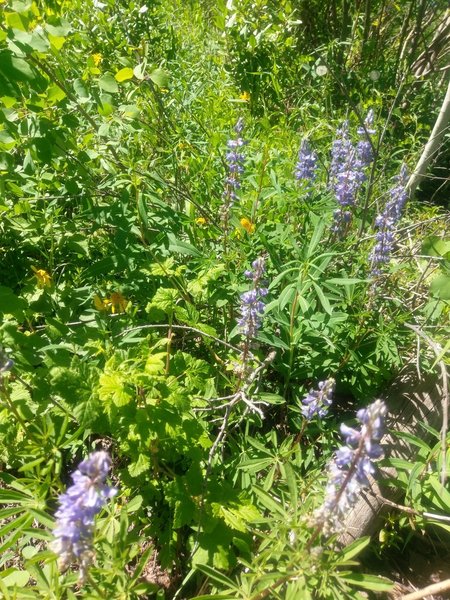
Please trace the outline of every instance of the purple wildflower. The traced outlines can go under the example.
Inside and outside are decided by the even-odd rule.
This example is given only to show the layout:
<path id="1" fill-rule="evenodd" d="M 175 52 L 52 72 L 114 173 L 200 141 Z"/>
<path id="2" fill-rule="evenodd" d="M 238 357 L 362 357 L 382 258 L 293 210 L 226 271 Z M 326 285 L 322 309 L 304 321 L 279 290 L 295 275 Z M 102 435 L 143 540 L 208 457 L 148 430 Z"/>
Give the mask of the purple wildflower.
<path id="1" fill-rule="evenodd" d="M 341 432 L 345 441 L 345 445 L 336 451 L 335 457 L 329 468 L 329 478 L 326 490 L 324 504 L 315 514 L 314 520 L 326 535 L 334 533 L 341 529 L 347 513 L 355 503 L 362 489 L 369 486 L 368 476 L 375 474 L 375 467 L 372 461 L 383 456 L 383 450 L 379 442 L 383 434 L 384 420 L 387 410 L 385 405 L 381 400 L 377 400 L 368 407 L 357 412 L 357 418 L 361 425 L 358 430 L 341 424 Z"/>
<path id="2" fill-rule="evenodd" d="M 373 151 L 369 136 L 373 135 L 377 132 L 373 128 L 374 114 L 373 109 L 370 109 L 364 121 L 364 127 L 359 127 L 357 132 L 360 137 L 361 138 L 357 144 L 356 149 L 357 156 L 362 170 L 369 166 L 373 159 Z"/>
<path id="3" fill-rule="evenodd" d="M 245 276 L 253 281 L 253 289 L 243 293 L 241 296 L 241 306 L 240 308 L 241 318 L 237 321 L 242 334 L 248 339 L 254 338 L 261 325 L 264 309 L 264 305 L 261 300 L 269 291 L 265 288 L 260 286 L 260 282 L 265 272 L 265 259 L 261 256 L 252 263 L 253 270 L 246 271 Z"/>
<path id="4" fill-rule="evenodd" d="M 335 381 L 332 377 L 324 381 L 318 383 L 318 390 L 311 389 L 304 399 L 302 401 L 303 406 L 301 408 L 302 413 L 306 420 L 310 421 L 316 416 L 323 417 L 326 415 L 331 404 L 335 387 Z"/>
<path id="5" fill-rule="evenodd" d="M 106 485 L 105 481 L 111 466 L 111 460 L 107 452 L 99 451 L 91 454 L 88 458 L 80 463 L 77 470 L 72 474 L 73 484 L 59 498 L 59 507 L 55 515 L 57 520 L 54 532 L 55 539 L 51 545 L 53 551 L 59 555 L 58 563 L 61 570 L 65 570 L 73 562 L 78 562 L 80 567 L 80 581 L 84 581 L 87 575 L 87 571 L 93 559 L 92 541 L 94 532 L 94 518 L 106 502 L 117 493 L 117 489 Z"/>
<path id="6" fill-rule="evenodd" d="M 229 204 L 233 204 L 237 197 L 236 191 L 240 189 L 239 176 L 243 173 L 244 169 L 243 165 L 245 160 L 245 157 L 240 150 L 247 143 L 241 136 L 244 126 L 244 122 L 242 118 L 239 118 L 234 128 L 237 135 L 236 139 L 228 140 L 227 145 L 228 149 L 226 155 L 227 168 L 228 172 L 226 180 L 226 188 L 223 195 L 228 201 Z"/>
<path id="7" fill-rule="evenodd" d="M 350 139 L 347 120 L 337 132 L 332 147 L 332 156 L 330 168 L 330 184 L 339 207 L 333 214 L 333 223 L 332 230 L 337 236 L 342 236 L 348 228 L 352 218 L 352 211 L 355 206 L 357 193 L 366 179 L 366 170 L 373 158 L 371 144 L 368 136 L 376 132 L 372 129 L 373 119 L 373 111 L 369 111 L 364 123 L 364 127 L 358 129 L 358 133 L 362 138 L 355 147 Z"/>
<path id="8" fill-rule="evenodd" d="M 304 180 L 310 182 L 312 182 L 315 178 L 315 174 L 317 163 L 317 155 L 311 148 L 307 140 L 302 140 L 298 156 L 298 161 L 296 165 L 295 178 L 300 181 Z"/>
<path id="9" fill-rule="evenodd" d="M 382 267 L 388 263 L 394 246 L 395 235 L 395 226 L 401 216 L 402 211 L 408 197 L 406 189 L 406 185 L 408 180 L 408 175 L 406 166 L 402 165 L 399 175 L 395 177 L 396 184 L 390 191 L 390 200 L 388 200 L 382 213 L 376 217 L 375 224 L 375 228 L 378 230 L 375 236 L 376 243 L 369 257 L 371 264 L 371 274 L 375 276 L 382 274 Z"/>

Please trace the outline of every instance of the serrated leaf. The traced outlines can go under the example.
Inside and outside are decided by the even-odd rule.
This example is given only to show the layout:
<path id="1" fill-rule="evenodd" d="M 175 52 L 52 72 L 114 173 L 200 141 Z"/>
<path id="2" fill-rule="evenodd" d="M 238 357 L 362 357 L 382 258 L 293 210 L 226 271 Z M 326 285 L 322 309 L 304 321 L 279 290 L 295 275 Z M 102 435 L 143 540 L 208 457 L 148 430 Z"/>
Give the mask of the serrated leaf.
<path id="1" fill-rule="evenodd" d="M 121 69 L 116 73 L 114 77 L 118 83 L 131 79 L 135 76 L 134 75 L 133 69 L 129 68 L 130 67 L 126 67 Z"/>
<path id="2" fill-rule="evenodd" d="M 101 373 L 99 380 L 100 386 L 98 391 L 100 399 L 103 401 L 111 400 L 118 407 L 125 406 L 130 402 L 132 398 L 131 394 L 126 391 L 124 386 L 124 382 L 120 374 L 116 373 Z"/>
<path id="3" fill-rule="evenodd" d="M 128 466 L 128 471 L 131 477 L 137 477 L 146 471 L 148 471 L 150 467 L 150 462 L 149 457 L 142 454 L 140 454 L 137 460 Z"/>

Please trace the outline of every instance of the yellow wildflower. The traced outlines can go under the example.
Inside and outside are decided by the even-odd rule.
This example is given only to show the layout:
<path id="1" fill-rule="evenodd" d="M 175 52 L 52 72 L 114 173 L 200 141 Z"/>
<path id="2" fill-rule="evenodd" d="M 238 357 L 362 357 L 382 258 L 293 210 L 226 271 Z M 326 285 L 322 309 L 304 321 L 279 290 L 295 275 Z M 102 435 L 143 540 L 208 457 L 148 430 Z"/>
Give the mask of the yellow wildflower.
<path id="1" fill-rule="evenodd" d="M 110 298 L 101 298 L 95 293 L 93 300 L 95 308 L 100 311 L 111 311 L 112 315 L 120 312 L 124 312 L 128 304 L 128 300 L 126 300 L 120 292 L 112 292 Z"/>
<path id="2" fill-rule="evenodd" d="M 195 221 L 196 224 L 200 226 L 202 226 L 206 225 L 206 219 L 203 217 L 198 217 Z"/>
<path id="3" fill-rule="evenodd" d="M 244 217 L 240 219 L 240 223 L 242 227 L 246 230 L 248 234 L 252 234 L 255 230 L 255 225 L 248 219 Z"/>
<path id="4" fill-rule="evenodd" d="M 93 300 L 95 308 L 100 311 L 104 311 L 108 310 L 111 303 L 110 299 L 106 298 L 105 299 L 101 299 L 97 294 L 95 294 Z"/>
<path id="5" fill-rule="evenodd" d="M 124 312 L 128 304 L 128 300 L 126 300 L 120 292 L 113 292 L 110 297 L 111 307 L 111 311 L 114 315 L 117 312 Z"/>
<path id="6" fill-rule="evenodd" d="M 40 288 L 44 288 L 51 287 L 52 283 L 52 279 L 50 274 L 46 271 L 43 269 L 37 269 L 36 267 L 32 266 L 32 270 L 34 271 L 37 282 L 37 286 Z"/>
<path id="7" fill-rule="evenodd" d="M 241 93 L 239 98 L 244 101 L 247 102 L 250 100 L 250 96 L 249 92 L 245 91 L 242 93 Z"/>
<path id="8" fill-rule="evenodd" d="M 102 56 L 100 53 L 96 53 L 92 55 L 93 60 L 96 67 L 99 65 L 102 60 Z"/>

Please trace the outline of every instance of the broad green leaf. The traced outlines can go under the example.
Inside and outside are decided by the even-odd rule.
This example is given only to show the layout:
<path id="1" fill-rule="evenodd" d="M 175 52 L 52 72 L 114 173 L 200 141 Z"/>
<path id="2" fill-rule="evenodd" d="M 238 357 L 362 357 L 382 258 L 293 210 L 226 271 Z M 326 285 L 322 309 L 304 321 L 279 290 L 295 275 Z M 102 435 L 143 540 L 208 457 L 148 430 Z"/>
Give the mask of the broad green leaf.
<path id="1" fill-rule="evenodd" d="M 450 275 L 443 273 L 433 279 L 430 285 L 430 290 L 433 296 L 439 298 L 443 300 L 450 300 Z"/>
<path id="2" fill-rule="evenodd" d="M 450 239 L 444 239 L 438 236 L 430 236 L 425 239 L 422 245 L 421 252 L 422 255 L 431 256 L 438 256 L 442 257 L 449 253 L 450 253 Z"/>
<path id="3" fill-rule="evenodd" d="M 114 76 L 117 82 L 121 82 L 132 79 L 134 75 L 133 69 L 129 68 L 130 67 L 127 67 L 120 69 Z"/>
<path id="4" fill-rule="evenodd" d="M 66 96 L 65 92 L 58 86 L 55 84 L 48 87 L 47 92 L 47 97 L 49 101 L 59 102 L 65 98 Z"/>
<path id="5" fill-rule="evenodd" d="M 117 82 L 113 76 L 113 75 L 109 73 L 105 73 L 99 78 L 98 83 L 101 89 L 107 92 L 112 93 L 118 93 L 119 89 Z"/>
<path id="6" fill-rule="evenodd" d="M 156 69 L 149 74 L 149 78 L 159 87 L 162 88 L 167 87 L 169 80 L 169 76 L 167 72 L 161 69 Z"/>
<path id="7" fill-rule="evenodd" d="M 4 577 L 2 577 L 2 581 L 9 587 L 13 587 L 15 586 L 19 588 L 25 587 L 28 582 L 30 578 L 30 574 L 25 570 L 22 571 L 18 570 L 14 570 L 13 572 L 9 573 Z"/>
<path id="8" fill-rule="evenodd" d="M 51 47 L 55 49 L 56 50 L 60 50 L 66 41 L 65 37 L 59 36 L 55 36 L 50 33 L 49 32 L 48 37 Z"/>
<path id="9" fill-rule="evenodd" d="M 89 93 L 86 87 L 86 84 L 80 79 L 75 79 L 73 83 L 73 85 L 76 95 L 80 98 L 87 98 L 89 97 Z"/>
<path id="10" fill-rule="evenodd" d="M 117 373 L 101 373 L 99 381 L 100 385 L 99 390 L 99 396 L 102 401 L 112 400 L 113 403 L 118 407 L 125 406 L 131 401 L 132 397 L 130 393 L 125 390 L 124 383 L 121 375 Z"/>

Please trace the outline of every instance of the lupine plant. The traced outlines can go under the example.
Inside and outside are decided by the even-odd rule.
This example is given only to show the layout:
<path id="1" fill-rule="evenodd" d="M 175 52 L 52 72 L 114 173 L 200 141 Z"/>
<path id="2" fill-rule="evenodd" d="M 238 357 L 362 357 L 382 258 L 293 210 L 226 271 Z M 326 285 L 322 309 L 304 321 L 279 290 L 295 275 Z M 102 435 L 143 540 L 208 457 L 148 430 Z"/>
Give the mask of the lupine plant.
<path id="1" fill-rule="evenodd" d="M 378 574 L 372 551 L 384 557 L 384 544 L 363 537 L 344 549 L 337 542 L 359 496 L 376 475 L 375 460 L 383 458 L 382 431 L 387 407 L 376 399 L 411 359 L 424 370 L 435 368 L 426 347 L 417 348 L 414 331 L 424 327 L 441 364 L 446 361 L 448 298 L 448 244 L 445 218 L 436 207 L 405 200 L 406 166 L 390 186 L 401 159 L 412 169 L 428 129 L 438 69 L 419 86 L 408 86 L 411 39 L 396 15 L 397 46 L 364 57 L 367 39 L 376 44 L 385 31 L 360 18 L 352 25 L 339 7 L 332 32 L 348 29 L 361 44 L 339 61 L 340 44 L 324 48 L 315 20 L 284 5 L 275 11 L 249 2 L 189 2 L 132 4 L 112 2 L 6 2 L 0 12 L 0 513 L 0 596 L 7 599 L 98 600 L 117 598 L 160 600 L 203 599 L 363 599 L 359 589 L 384 592 L 393 586 Z M 426 531 L 422 513 L 449 502 L 436 473 L 447 459 L 437 431 L 431 448 L 416 434 L 402 437 L 419 448 L 418 467 L 398 463 L 404 502 L 415 506 L 403 517 L 392 542 L 407 547 L 413 519 Z M 303 29 L 315 40 L 312 54 L 299 54 L 296 44 Z M 343 444 L 335 451 L 339 423 L 358 406 L 357 426 L 340 426 Z M 401 214 L 408 232 L 408 253 L 394 232 Z M 407 86 L 417 95 L 406 114 L 398 100 Z M 383 91 L 385 77 L 399 78 L 399 94 Z M 374 295 L 382 272 L 387 294 Z M 427 13 L 432 31 L 439 31 L 438 17 Z M 408 3 L 415 26 L 419 3 Z M 224 132 L 234 130 L 224 152 Z M 267 81 L 276 98 L 264 93 Z M 277 50 L 277 39 L 291 46 Z M 359 567 L 354 559 L 365 548 Z"/>
<path id="2" fill-rule="evenodd" d="M 102 450 L 93 453 L 86 459 L 81 462 L 72 476 L 73 484 L 59 498 L 59 508 L 55 514 L 57 522 L 53 533 L 56 539 L 51 544 L 52 549 L 58 556 L 58 564 L 61 570 L 64 571 L 74 562 L 79 564 L 79 583 L 84 583 L 88 575 L 88 570 L 94 559 L 93 545 L 94 521 L 96 515 L 108 500 L 117 494 L 117 489 L 106 484 L 105 480 L 109 473 L 111 466 L 111 460 L 108 454 Z"/>
<path id="3" fill-rule="evenodd" d="M 381 275 L 390 260 L 395 241 L 395 227 L 400 218 L 408 196 L 406 189 L 406 185 L 408 180 L 408 175 L 406 165 L 402 165 L 399 175 L 395 177 L 396 184 L 389 192 L 390 197 L 383 210 L 375 219 L 376 236 L 376 243 L 369 257 L 371 264 L 371 272 L 373 276 Z"/>

